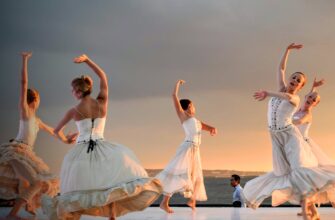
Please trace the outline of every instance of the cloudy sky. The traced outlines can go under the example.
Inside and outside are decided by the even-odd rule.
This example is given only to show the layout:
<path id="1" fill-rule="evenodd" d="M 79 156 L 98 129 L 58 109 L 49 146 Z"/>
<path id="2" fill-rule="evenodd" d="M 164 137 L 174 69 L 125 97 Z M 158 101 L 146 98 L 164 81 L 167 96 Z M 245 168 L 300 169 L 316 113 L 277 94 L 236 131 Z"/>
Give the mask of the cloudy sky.
<path id="1" fill-rule="evenodd" d="M 19 75 L 21 66 L 20 51 L 30 49 L 34 53 L 29 64 L 29 85 L 41 92 L 41 105 L 38 114 L 46 123 L 55 126 L 67 110 L 77 103 L 71 94 L 70 81 L 80 74 L 88 74 L 97 79 L 85 65 L 72 64 L 72 57 L 85 53 L 103 67 L 109 76 L 110 98 L 107 125 L 105 135 L 107 139 L 123 144 L 134 150 L 146 168 L 163 168 L 172 157 L 183 138 L 183 131 L 174 111 L 171 99 L 171 93 L 177 79 L 183 79 L 187 82 L 181 90 L 180 97 L 187 97 L 195 102 L 198 118 L 217 127 L 219 135 L 213 138 L 204 132 L 201 153 L 204 169 L 271 170 L 271 145 L 266 126 L 267 102 L 257 102 L 252 99 L 253 92 L 260 88 L 274 90 L 276 85 L 276 70 L 284 48 L 291 42 L 303 43 L 305 47 L 290 54 L 287 72 L 304 71 L 310 79 L 308 85 L 301 93 L 301 98 L 308 91 L 314 76 L 326 78 L 326 85 L 320 89 L 322 101 L 314 111 L 314 120 L 310 135 L 335 161 L 335 101 L 334 97 L 335 79 L 335 28 L 335 0 L 281 0 L 215 0 L 151 0 L 93 1 L 85 0 L 33 1 L 5 0 L 0 3 L 1 44 L 0 57 L 0 103 L 0 137 L 3 142 L 15 136 L 18 128 Z M 41 131 L 35 147 L 36 152 L 48 163 L 54 172 L 58 172 L 64 155 L 72 146 L 63 144 Z M 76 131 L 73 121 L 68 130 Z"/>

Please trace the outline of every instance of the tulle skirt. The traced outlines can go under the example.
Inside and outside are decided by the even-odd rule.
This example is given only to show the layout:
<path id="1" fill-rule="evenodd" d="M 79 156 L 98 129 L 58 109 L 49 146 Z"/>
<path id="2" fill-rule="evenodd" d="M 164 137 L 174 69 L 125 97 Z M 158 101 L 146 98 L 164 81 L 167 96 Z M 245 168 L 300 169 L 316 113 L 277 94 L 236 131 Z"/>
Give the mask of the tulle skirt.
<path id="1" fill-rule="evenodd" d="M 244 199 L 249 207 L 256 208 L 261 204 L 264 199 L 272 196 L 272 205 L 277 206 L 288 201 L 293 204 L 300 204 L 303 199 L 308 199 L 316 203 L 320 203 L 335 202 L 335 166 L 330 164 L 322 164 L 317 160 L 323 158 L 315 155 L 312 148 L 309 143 L 305 141 L 298 129 L 294 126 L 292 126 L 282 131 L 270 131 L 272 141 L 273 159 L 273 171 L 249 181 L 245 186 L 243 192 Z"/>
<path id="2" fill-rule="evenodd" d="M 56 195 L 59 191 L 59 182 L 58 178 L 50 173 L 49 168 L 43 161 L 42 159 L 37 156 L 29 145 L 28 145 L 14 141 L 9 143 L 5 143 L 0 146 L 0 199 L 9 200 L 20 198 L 21 194 L 27 190 L 31 183 L 23 177 L 28 176 L 36 181 L 42 181 L 43 185 L 41 191 L 36 194 L 30 201 L 27 201 L 26 210 L 34 212 L 41 204 L 41 194 L 45 193 L 51 196 Z M 23 172 L 24 176 L 21 176 Z"/>
<path id="3" fill-rule="evenodd" d="M 205 188 L 204 184 L 202 167 L 200 155 L 200 151 L 199 146 L 191 142 L 185 141 L 178 149 L 174 157 L 168 164 L 163 171 L 159 173 L 156 177 L 160 180 L 163 186 L 163 191 L 164 195 L 171 196 L 175 193 L 181 193 L 186 198 L 191 198 L 200 201 L 206 201 L 207 197 Z"/>
<path id="4" fill-rule="evenodd" d="M 92 152 L 87 153 L 88 143 L 82 143 L 78 144 L 71 150 L 67 154 L 64 159 L 61 170 L 61 195 L 52 199 L 47 197 L 43 197 L 43 209 L 50 219 L 65 219 L 78 214 L 85 214 L 97 216 L 110 216 L 110 204 L 114 202 L 116 216 L 120 216 L 130 212 L 143 210 L 154 202 L 162 192 L 162 189 L 159 180 L 155 179 L 149 178 L 145 170 L 140 164 L 137 158 L 131 150 L 119 144 L 110 143 L 103 140 L 98 140 Z"/>

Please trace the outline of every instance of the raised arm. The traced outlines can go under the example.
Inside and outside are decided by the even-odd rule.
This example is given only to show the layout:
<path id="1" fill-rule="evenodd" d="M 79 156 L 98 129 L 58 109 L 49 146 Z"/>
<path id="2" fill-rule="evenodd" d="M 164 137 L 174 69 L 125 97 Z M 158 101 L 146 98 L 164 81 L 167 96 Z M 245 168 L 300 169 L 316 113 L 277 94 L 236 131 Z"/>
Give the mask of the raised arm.
<path id="1" fill-rule="evenodd" d="M 259 101 L 262 101 L 266 99 L 264 98 L 271 97 L 276 97 L 278 98 L 287 100 L 292 104 L 296 106 L 299 104 L 299 100 L 296 95 L 293 95 L 289 93 L 281 92 L 275 92 L 262 90 L 254 93 L 254 98 Z"/>
<path id="2" fill-rule="evenodd" d="M 97 75 L 100 79 L 100 91 L 98 95 L 97 99 L 106 104 L 107 104 L 108 98 L 108 82 L 107 77 L 104 71 L 94 62 L 85 54 L 75 58 L 74 61 L 76 63 L 81 63 L 85 62 Z"/>
<path id="3" fill-rule="evenodd" d="M 175 108 L 177 115 L 182 123 L 186 118 L 186 114 L 185 116 L 184 110 L 183 110 L 179 100 L 178 93 L 179 93 L 179 89 L 180 85 L 182 85 L 186 82 L 183 80 L 178 80 L 176 83 L 175 87 L 173 91 L 172 97 Z"/>
<path id="4" fill-rule="evenodd" d="M 63 118 L 56 127 L 53 132 L 59 139 L 65 143 L 70 144 L 73 142 L 74 137 L 73 136 L 72 138 L 73 134 L 70 134 L 66 136 L 64 135 L 63 130 L 64 129 L 66 124 L 72 119 L 73 119 L 74 113 L 75 115 L 75 110 L 72 108 L 67 112 Z"/>
<path id="5" fill-rule="evenodd" d="M 324 81 L 326 80 L 322 79 L 318 81 L 317 82 L 316 78 L 314 78 L 313 84 L 310 92 L 315 92 L 317 87 L 323 86 L 322 85 L 326 82 Z"/>
<path id="6" fill-rule="evenodd" d="M 19 108 L 20 106 L 21 117 L 26 118 L 28 114 L 27 92 L 28 86 L 28 61 L 32 54 L 31 52 L 23 52 L 21 53 L 22 57 L 22 61 L 21 80 L 21 86 L 20 99 Z"/>
<path id="7" fill-rule="evenodd" d="M 286 83 L 285 79 L 286 75 L 286 66 L 288 58 L 289 53 L 291 49 L 300 49 L 304 46 L 300 44 L 291 43 L 286 49 L 282 57 L 279 65 L 278 74 L 278 80 L 277 78 L 278 84 L 278 88 L 280 92 L 284 92 L 286 87 Z"/>
<path id="8" fill-rule="evenodd" d="M 210 132 L 210 136 L 211 135 L 213 136 L 217 134 L 217 130 L 216 128 L 209 125 L 203 122 L 201 122 L 202 127 L 202 131 L 203 130 Z"/>

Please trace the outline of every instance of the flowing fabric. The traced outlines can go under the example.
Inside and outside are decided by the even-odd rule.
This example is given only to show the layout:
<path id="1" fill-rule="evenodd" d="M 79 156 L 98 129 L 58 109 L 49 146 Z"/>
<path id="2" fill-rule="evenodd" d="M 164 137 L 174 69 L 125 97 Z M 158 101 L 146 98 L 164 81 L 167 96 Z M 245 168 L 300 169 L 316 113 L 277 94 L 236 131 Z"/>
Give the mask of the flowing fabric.
<path id="1" fill-rule="evenodd" d="M 253 208 L 257 208 L 265 198 L 272 196 L 272 205 L 277 206 L 288 201 L 293 204 L 300 204 L 301 201 L 306 198 L 317 203 L 335 202 L 335 195 L 334 191 L 335 185 L 335 166 L 329 164 L 322 166 L 317 159 L 323 159 L 315 155 L 315 150 L 304 138 L 298 128 L 291 124 L 291 119 L 296 109 L 290 102 L 276 98 L 272 98 L 269 104 L 269 120 L 270 134 L 272 142 L 273 171 L 248 181 L 244 188 L 243 195 L 248 206 Z"/>
<path id="2" fill-rule="evenodd" d="M 200 122 L 194 118 L 190 118 L 183 123 L 186 136 L 185 140 L 178 149 L 175 155 L 162 172 L 161 172 L 156 176 L 161 182 L 163 186 L 163 193 L 168 196 L 171 196 L 175 193 L 181 193 L 186 198 L 191 198 L 200 201 L 206 201 L 207 197 L 205 188 L 204 184 L 202 167 L 200 154 L 200 150 L 199 146 L 201 141 L 201 135 L 200 137 L 201 127 Z"/>
<path id="3" fill-rule="evenodd" d="M 143 210 L 154 202 L 162 192 L 162 190 L 159 180 L 148 177 L 147 173 L 133 152 L 128 148 L 119 144 L 109 142 L 103 139 L 103 131 L 105 118 L 98 118 L 94 120 L 82 120 L 77 122 L 78 130 L 82 132 L 79 136 L 76 146 L 67 153 L 63 161 L 61 171 L 61 195 L 52 199 L 45 196 L 43 199 L 43 209 L 50 219 L 61 219 L 74 218 L 83 214 L 98 216 L 110 216 L 111 208 L 111 204 L 114 203 L 116 216 L 120 216 L 130 212 Z M 84 133 L 90 131 L 93 126 L 92 133 Z"/>

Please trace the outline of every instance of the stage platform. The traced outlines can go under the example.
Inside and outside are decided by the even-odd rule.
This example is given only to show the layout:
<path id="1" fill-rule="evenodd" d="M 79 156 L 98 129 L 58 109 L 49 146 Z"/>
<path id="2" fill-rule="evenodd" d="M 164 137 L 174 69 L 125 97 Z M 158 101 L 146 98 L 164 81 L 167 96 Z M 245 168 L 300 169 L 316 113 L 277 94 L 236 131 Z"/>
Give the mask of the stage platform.
<path id="1" fill-rule="evenodd" d="M 183 207 L 174 207 L 175 213 L 171 214 L 167 214 L 165 213 L 157 207 L 149 207 L 145 211 L 132 213 L 117 219 L 122 220 L 223 220 L 221 219 L 228 220 L 302 220 L 302 218 L 296 215 L 300 209 L 295 207 L 289 208 L 260 208 L 256 210 L 245 208 L 237 209 L 239 208 L 223 207 L 203 207 L 197 208 L 197 210 L 193 212 L 189 208 Z M 320 215 L 322 220 L 335 220 L 335 209 L 326 207 L 328 208 L 319 208 Z M 23 217 L 30 219 L 46 220 L 47 218 L 39 211 L 36 219 L 23 211 L 19 213 Z M 108 218 L 86 216 L 82 216 L 81 220 L 102 220 Z M 0 217 L 4 218 L 9 211 L 9 208 L 0 208 Z"/>

